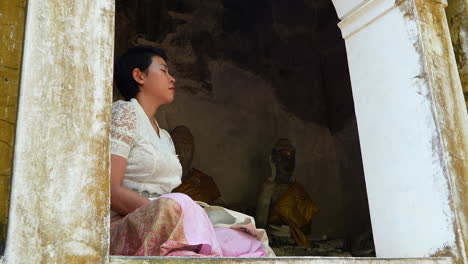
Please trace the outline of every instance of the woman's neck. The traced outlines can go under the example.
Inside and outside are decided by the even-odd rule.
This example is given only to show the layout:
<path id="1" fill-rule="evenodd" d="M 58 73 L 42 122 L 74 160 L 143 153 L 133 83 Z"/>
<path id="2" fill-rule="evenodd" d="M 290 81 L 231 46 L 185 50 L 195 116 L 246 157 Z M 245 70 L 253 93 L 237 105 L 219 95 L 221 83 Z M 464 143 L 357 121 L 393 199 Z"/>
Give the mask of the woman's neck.
<path id="1" fill-rule="evenodd" d="M 139 93 L 135 98 L 141 106 L 152 123 L 153 121 L 158 109 L 159 109 L 160 105 L 155 103 L 151 100 L 148 98 L 144 96 Z"/>

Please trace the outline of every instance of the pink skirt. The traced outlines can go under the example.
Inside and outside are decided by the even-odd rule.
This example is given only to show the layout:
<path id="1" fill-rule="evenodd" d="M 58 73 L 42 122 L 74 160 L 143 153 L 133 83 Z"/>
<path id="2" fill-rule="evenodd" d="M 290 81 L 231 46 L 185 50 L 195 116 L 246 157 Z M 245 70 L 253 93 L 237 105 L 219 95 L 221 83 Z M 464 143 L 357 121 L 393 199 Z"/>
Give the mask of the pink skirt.
<path id="1" fill-rule="evenodd" d="M 223 227 L 214 228 L 209 218 L 201 206 L 195 203 L 189 196 L 179 193 L 173 193 L 164 195 L 129 214 L 124 217 L 112 218 L 110 229 L 110 255 L 141 256 L 188 256 L 211 257 L 265 257 L 265 249 L 262 242 L 247 233 L 229 228 Z"/>

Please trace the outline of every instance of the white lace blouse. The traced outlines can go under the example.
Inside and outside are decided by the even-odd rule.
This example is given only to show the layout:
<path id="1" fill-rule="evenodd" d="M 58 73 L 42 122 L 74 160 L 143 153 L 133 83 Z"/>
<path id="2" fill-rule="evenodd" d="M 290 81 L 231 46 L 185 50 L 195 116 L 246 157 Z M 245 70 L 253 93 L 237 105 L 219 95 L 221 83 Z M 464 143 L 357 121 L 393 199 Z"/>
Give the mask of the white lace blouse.
<path id="1" fill-rule="evenodd" d="M 160 137 L 158 136 L 145 112 L 136 99 L 131 99 L 131 101 L 117 101 L 113 103 L 112 108 L 111 149 L 111 154 L 117 155 L 127 159 L 127 165 L 123 185 L 140 193 L 145 192 L 161 194 L 170 193 L 173 189 L 181 184 L 182 168 L 175 152 L 175 148 L 169 133 L 163 129 L 159 129 Z"/>

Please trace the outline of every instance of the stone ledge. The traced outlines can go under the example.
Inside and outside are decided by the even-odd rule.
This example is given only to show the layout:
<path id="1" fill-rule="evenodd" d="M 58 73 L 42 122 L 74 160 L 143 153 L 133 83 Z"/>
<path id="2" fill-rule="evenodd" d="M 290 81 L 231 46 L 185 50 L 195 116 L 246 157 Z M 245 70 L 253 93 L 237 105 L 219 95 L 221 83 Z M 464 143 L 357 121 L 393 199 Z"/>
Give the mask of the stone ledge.
<path id="1" fill-rule="evenodd" d="M 452 258 L 382 258 L 352 258 L 330 257 L 287 257 L 265 258 L 205 258 L 161 257 L 137 257 L 115 256 L 110 256 L 110 264 L 157 264 L 161 263 L 172 264 L 194 264 L 211 263 L 228 264 L 245 263 L 256 264 L 265 263 L 272 264 L 276 263 L 299 264 L 313 263 L 314 264 L 377 264 L 384 264 L 388 263 L 393 264 L 452 264 L 453 262 Z"/>

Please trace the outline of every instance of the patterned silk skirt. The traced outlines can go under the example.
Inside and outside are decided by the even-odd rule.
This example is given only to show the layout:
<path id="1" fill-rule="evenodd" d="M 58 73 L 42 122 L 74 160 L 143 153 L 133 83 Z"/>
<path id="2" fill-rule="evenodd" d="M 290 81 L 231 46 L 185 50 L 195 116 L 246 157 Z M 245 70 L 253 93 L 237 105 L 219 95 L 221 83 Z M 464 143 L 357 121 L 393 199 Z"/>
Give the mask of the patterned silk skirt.
<path id="1" fill-rule="evenodd" d="M 161 196 L 124 217 L 115 217 L 111 218 L 110 237 L 110 255 L 143 256 L 177 256 L 222 257 L 257 257 L 270 256 L 272 251 L 268 246 L 268 241 L 263 241 L 252 225 L 213 225 L 212 221 L 203 208 L 192 200 L 189 196 L 179 193 L 172 193 Z M 215 210 L 216 214 L 221 211 Z"/>

